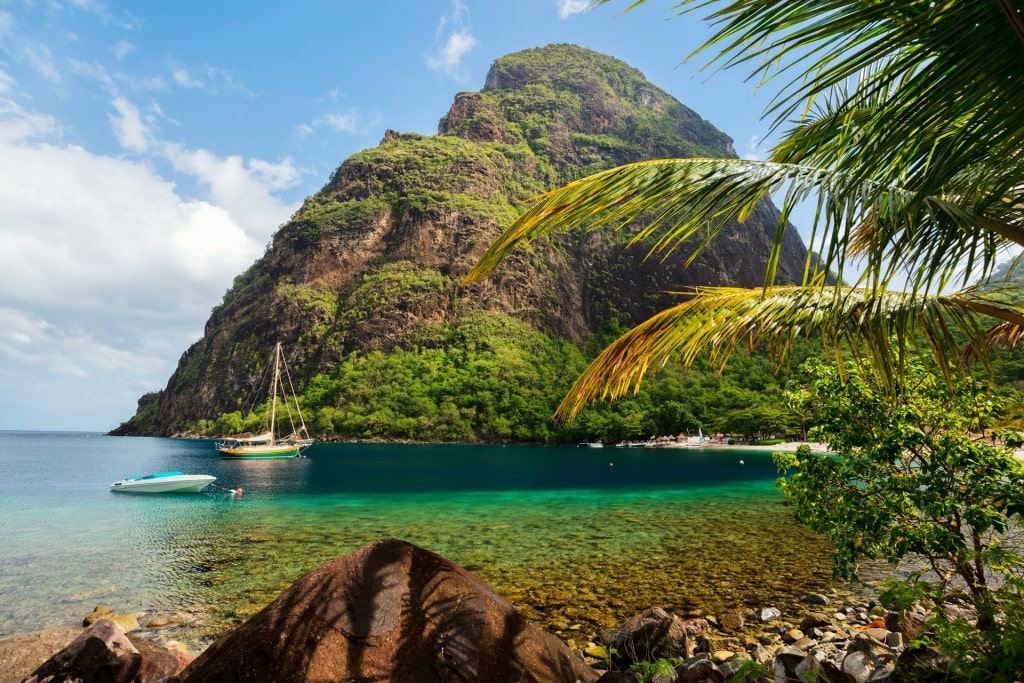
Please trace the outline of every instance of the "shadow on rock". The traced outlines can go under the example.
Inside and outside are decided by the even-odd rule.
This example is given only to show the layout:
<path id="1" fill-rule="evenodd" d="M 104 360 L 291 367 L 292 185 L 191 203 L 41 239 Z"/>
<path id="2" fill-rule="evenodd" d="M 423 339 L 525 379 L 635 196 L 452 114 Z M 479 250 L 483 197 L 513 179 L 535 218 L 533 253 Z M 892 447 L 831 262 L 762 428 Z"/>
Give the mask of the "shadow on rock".
<path id="1" fill-rule="evenodd" d="M 591 682 L 599 673 L 588 667 L 559 640 L 528 621 L 478 577 L 440 556 L 401 540 L 385 539 L 339 558 L 303 576 L 273 602 L 233 632 L 215 643 L 181 673 L 184 683 L 224 683 L 277 680 L 294 682 L 336 680 L 411 682 L 454 681 Z"/>

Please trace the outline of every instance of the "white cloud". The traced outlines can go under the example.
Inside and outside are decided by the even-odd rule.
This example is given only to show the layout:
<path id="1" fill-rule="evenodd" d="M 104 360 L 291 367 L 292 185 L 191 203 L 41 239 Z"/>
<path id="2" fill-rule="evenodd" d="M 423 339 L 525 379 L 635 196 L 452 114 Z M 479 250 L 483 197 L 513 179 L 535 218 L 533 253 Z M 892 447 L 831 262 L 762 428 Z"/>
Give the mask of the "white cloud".
<path id="1" fill-rule="evenodd" d="M 115 92 L 115 87 L 114 79 L 110 74 L 102 65 L 94 63 L 89 63 L 74 59 L 69 59 L 67 62 L 71 73 L 87 77 L 102 85 L 107 92 Z"/>
<path id="2" fill-rule="evenodd" d="M 437 28 L 435 42 L 436 48 L 434 53 L 427 56 L 427 63 L 430 68 L 442 71 L 452 76 L 456 75 L 464 57 L 476 44 L 476 40 L 467 26 L 469 14 L 468 10 L 460 0 L 453 0 L 452 10 L 441 18 Z"/>
<path id="3" fill-rule="evenodd" d="M 240 92 L 249 97 L 253 96 L 253 92 L 243 84 L 238 82 L 229 71 L 208 65 L 198 67 L 198 76 L 194 71 L 178 65 L 171 66 L 171 77 L 174 82 L 187 89 L 200 89 L 206 92 L 215 93 L 226 91 Z"/>
<path id="4" fill-rule="evenodd" d="M 204 83 L 192 77 L 186 69 L 178 67 L 172 71 L 172 79 L 179 85 L 186 88 L 202 88 Z"/>
<path id="5" fill-rule="evenodd" d="M 148 126 L 144 123 L 137 108 L 122 97 L 114 99 L 113 104 L 117 112 L 117 116 L 110 115 L 110 119 L 116 136 L 122 147 L 137 153 L 143 153 L 148 149 L 150 134 Z"/>
<path id="6" fill-rule="evenodd" d="M 761 135 L 752 135 L 747 140 L 746 145 L 740 157 L 746 160 L 757 161 L 762 161 L 766 159 L 769 151 L 767 142 Z"/>
<path id="7" fill-rule="evenodd" d="M 121 420 L 126 406 L 133 407 L 139 396 L 153 389 L 153 371 L 166 365 L 166 359 L 181 349 L 163 348 L 168 345 L 157 336 L 142 337 L 138 346 L 129 350 L 104 341 L 78 325 L 54 325 L 31 313 L 0 305 L 0 327 L 6 331 L 0 335 L 0 381 L 9 391 L 0 392 L 0 413 L 5 427 L 27 429 L 108 429 Z"/>
<path id="8" fill-rule="evenodd" d="M 62 78 L 57 68 L 50 50 L 47 46 L 39 44 L 25 44 L 22 49 L 22 57 L 46 80 L 57 85 L 62 82 Z"/>
<path id="9" fill-rule="evenodd" d="M 438 53 L 429 57 L 428 61 L 429 67 L 450 73 L 454 72 L 461 63 L 464 56 L 476 43 L 475 38 L 465 29 L 449 34 L 445 43 Z"/>
<path id="10" fill-rule="evenodd" d="M 110 25 L 125 30 L 133 30 L 141 27 L 141 22 L 128 11 L 123 11 L 123 16 L 118 16 L 112 13 L 108 8 L 105 3 L 91 0 L 69 0 L 69 4 L 73 6 L 77 9 L 83 10 L 91 13 L 98 17 L 104 24 Z"/>
<path id="11" fill-rule="evenodd" d="M 0 288 L 3 304 L 20 304 L 32 309 L 62 313 L 76 319 L 154 310 L 165 316 L 183 307 L 178 296 L 213 286 L 219 290 L 259 255 L 265 235 L 249 238 L 226 210 L 203 201 L 178 197 L 173 184 L 156 176 L 147 165 L 92 154 L 80 148 L 49 145 L 6 144 L 0 162 L 0 203 L 3 219 L 0 223 Z M 175 288 L 166 288 L 166 282 L 176 282 Z"/>
<path id="12" fill-rule="evenodd" d="M 275 163 L 235 156 L 223 157 L 157 139 L 136 107 L 122 97 L 112 103 L 117 114 L 110 117 L 125 148 L 167 156 L 179 173 L 194 177 L 205 191 L 200 197 L 183 196 L 173 181 L 156 173 L 154 163 L 105 156 L 59 142 L 60 128 L 52 117 L 27 111 L 0 97 L 0 383 L 0 428 L 78 428 L 109 429 L 130 415 L 140 394 L 162 387 L 182 350 L 200 337 L 211 306 L 218 302 L 235 277 L 260 256 L 270 236 L 296 209 L 274 194 L 297 183 L 299 173 L 290 161 Z"/>
<path id="13" fill-rule="evenodd" d="M 350 132 L 357 132 L 358 128 L 359 116 L 357 112 L 351 111 L 344 113 L 332 113 L 321 116 L 316 119 L 314 123 L 318 125 L 322 125 L 337 131 Z"/>
<path id="14" fill-rule="evenodd" d="M 13 33 L 14 20 L 11 14 L 7 12 L 0 11 L 0 48 L 4 48 L 7 41 Z"/>
<path id="15" fill-rule="evenodd" d="M 591 4 L 590 0 L 558 0 L 558 11 L 560 18 L 565 19 L 570 16 L 582 13 L 591 9 Z"/>
<path id="16" fill-rule="evenodd" d="M 294 128 L 295 135 L 300 138 L 306 138 L 314 134 L 319 130 L 327 129 L 331 131 L 355 134 L 364 133 L 379 122 L 379 117 L 370 117 L 372 120 L 366 120 L 363 114 L 357 109 L 351 109 L 344 112 L 331 112 L 319 115 L 309 122 L 297 124 Z"/>
<path id="17" fill-rule="evenodd" d="M 51 115 L 28 112 L 12 100 L 0 97 L 0 145 L 6 142 L 42 138 L 54 139 L 61 137 L 62 129 L 58 122 Z"/>
<path id="18" fill-rule="evenodd" d="M 136 91 L 166 91 L 171 88 L 165 78 L 159 75 L 146 75 L 142 76 L 119 73 L 116 76 L 117 81 Z"/>
<path id="19" fill-rule="evenodd" d="M 117 61 L 121 61 L 130 53 L 135 50 L 135 46 L 132 43 L 122 40 L 117 42 L 110 47 L 111 52 Z"/>
<path id="20" fill-rule="evenodd" d="M 0 95 L 10 92 L 16 82 L 7 72 L 0 68 Z"/>
<path id="21" fill-rule="evenodd" d="M 299 172 L 289 159 L 276 165 L 258 161 L 246 161 L 240 156 L 219 157 L 205 150 L 190 150 L 173 143 L 164 143 L 160 154 L 173 165 L 176 171 L 191 176 L 208 189 L 210 201 L 226 210 L 237 224 L 251 237 L 260 236 L 260 245 L 295 209 L 273 195 L 273 191 L 284 189 L 298 182 Z M 267 225 L 269 217 L 277 217 L 277 222 Z"/>

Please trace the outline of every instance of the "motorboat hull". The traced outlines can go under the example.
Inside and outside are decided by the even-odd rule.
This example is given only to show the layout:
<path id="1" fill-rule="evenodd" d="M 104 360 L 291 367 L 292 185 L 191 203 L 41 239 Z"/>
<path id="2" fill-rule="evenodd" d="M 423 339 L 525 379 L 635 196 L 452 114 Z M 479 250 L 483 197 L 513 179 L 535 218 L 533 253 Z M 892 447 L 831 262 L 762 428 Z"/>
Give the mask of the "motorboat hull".
<path id="1" fill-rule="evenodd" d="M 136 493 L 198 493 L 217 479 L 210 475 L 193 475 L 176 472 L 164 472 L 145 476 L 127 477 L 112 484 L 110 488 L 114 491 Z"/>

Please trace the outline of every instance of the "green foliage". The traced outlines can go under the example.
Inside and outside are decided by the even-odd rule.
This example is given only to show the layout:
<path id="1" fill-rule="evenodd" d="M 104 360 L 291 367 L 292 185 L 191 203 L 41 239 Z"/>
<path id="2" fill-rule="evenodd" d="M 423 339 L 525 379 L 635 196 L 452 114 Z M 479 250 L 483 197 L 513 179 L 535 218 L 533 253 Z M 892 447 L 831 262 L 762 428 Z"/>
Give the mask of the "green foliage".
<path id="1" fill-rule="evenodd" d="M 161 436 L 160 432 L 156 427 L 156 421 L 159 411 L 159 401 L 161 392 L 151 392 L 142 396 L 139 400 L 136 414 L 126 422 L 123 423 L 113 432 L 120 435 L 147 436 Z"/>
<path id="2" fill-rule="evenodd" d="M 354 167 L 353 175 L 365 176 L 363 188 L 346 183 L 344 195 L 355 194 L 381 198 L 394 210 L 415 212 L 420 215 L 439 215 L 458 207 L 453 203 L 473 200 L 472 206 L 490 218 L 499 217 L 509 210 L 509 192 L 505 181 L 516 175 L 518 158 L 522 152 L 514 151 L 508 159 L 503 152 L 515 150 L 515 146 L 484 144 L 449 135 L 440 135 L 409 141 L 389 142 L 353 155 L 340 168 L 341 173 Z M 522 178 L 515 185 L 521 186 Z"/>
<path id="3" fill-rule="evenodd" d="M 509 89 L 485 90 L 483 94 L 492 99 L 541 159 L 551 159 L 562 181 L 638 159 L 686 155 L 724 157 L 732 147 L 729 138 L 663 91 L 649 83 L 641 72 L 614 58 L 572 45 L 550 45 L 504 56 L 495 61 L 492 72 L 497 75 L 499 83 L 509 83 Z"/>
<path id="4" fill-rule="evenodd" d="M 440 292 L 451 288 L 451 280 L 434 269 L 420 267 L 409 261 L 394 261 L 382 265 L 376 269 L 367 271 L 361 282 L 345 300 L 340 322 L 344 326 L 360 319 L 371 312 L 398 302 L 413 300 L 424 292 Z"/>
<path id="5" fill-rule="evenodd" d="M 768 666 L 754 660 L 749 660 L 743 663 L 730 679 L 730 683 L 755 683 L 763 678 L 772 679 L 773 674 L 772 669 Z"/>
<path id="6" fill-rule="evenodd" d="M 391 209 L 381 197 L 374 197 L 358 200 L 337 201 L 323 194 L 319 194 L 308 198 L 301 209 L 291 221 L 295 235 L 305 238 L 311 238 L 324 234 L 351 229 L 365 228 Z"/>
<path id="7" fill-rule="evenodd" d="M 987 644 L 982 652 L 1003 652 L 983 667 L 994 666 L 1021 642 L 1020 621 L 1009 622 L 1005 611 L 1021 611 L 1020 582 L 1022 559 L 1007 536 L 1024 511 L 1024 467 L 1007 448 L 994 445 L 983 436 L 971 436 L 986 428 L 994 407 L 991 397 L 978 386 L 965 384 L 950 388 L 938 374 L 915 361 L 909 361 L 902 394 L 894 399 L 850 364 L 842 375 L 838 368 L 808 363 L 809 383 L 787 393 L 791 402 L 814 417 L 810 437 L 827 443 L 833 454 L 817 454 L 802 446 L 796 454 L 775 454 L 776 463 L 784 476 L 778 482 L 797 520 L 827 537 L 834 547 L 833 570 L 838 577 L 853 578 L 860 558 L 883 559 L 893 562 L 916 557 L 925 571 L 909 578 L 902 592 L 890 591 L 889 597 L 904 605 L 918 597 L 916 582 L 937 605 L 954 592 L 965 597 L 977 615 L 976 634 L 965 635 L 963 624 L 936 625 L 936 642 L 945 653 L 959 656 L 966 650 Z"/>
<path id="8" fill-rule="evenodd" d="M 682 14 L 706 12 L 714 26 L 711 38 L 698 51 L 711 51 L 710 62 L 721 66 L 749 68 L 755 81 L 782 80 L 782 91 L 772 104 L 777 124 L 787 128 L 767 161 L 708 158 L 697 150 L 643 155 L 644 161 L 617 159 L 619 165 L 545 193 L 495 241 L 466 279 L 485 277 L 517 245 L 559 232 L 592 230 L 598 223 L 629 231 L 662 255 L 682 248 L 697 255 L 714 244 L 723 230 L 748 219 L 764 199 L 783 198 L 762 286 L 743 291 L 703 286 L 688 303 L 659 312 L 598 358 L 574 386 L 558 414 L 571 420 L 583 402 L 627 393 L 646 372 L 675 356 L 690 364 L 706 347 L 723 363 L 741 345 L 768 342 L 782 358 L 798 335 L 816 335 L 838 355 L 847 346 L 895 387 L 903 368 L 884 342 L 893 333 L 919 353 L 939 358 L 947 381 L 971 375 L 970 357 L 986 358 L 994 341 L 1019 342 L 1024 308 L 1000 303 L 971 290 L 952 291 L 993 270 L 1000 253 L 1024 245 L 1024 154 L 1024 108 L 1018 107 L 1024 59 L 1019 3 L 828 0 L 788 3 L 759 0 L 684 0 L 674 7 Z M 540 69 L 519 55 L 514 64 L 496 63 L 495 81 L 519 79 L 533 68 L 558 84 L 558 72 L 579 82 L 571 92 L 580 99 L 567 115 L 586 119 L 585 106 L 601 88 L 630 88 L 631 77 L 588 80 L 569 51 L 552 51 L 545 60 L 565 62 L 557 73 L 546 65 Z M 815 205 L 809 256 L 801 282 L 779 286 L 777 277 L 791 210 L 803 204 Z M 642 118 L 607 116 L 609 120 L 634 122 L 656 149 L 665 132 Z M 548 153 L 562 152 L 557 124 L 525 138 L 545 142 Z M 653 90 L 644 98 L 652 110 L 666 105 Z M 991 331 L 986 323 L 994 317 L 1003 325 Z M 961 354 L 966 339 L 971 354 Z"/>
<path id="9" fill-rule="evenodd" d="M 572 346 L 546 337 L 507 317 L 480 312 L 423 334 L 436 347 L 400 349 L 390 353 L 351 354 L 329 373 L 314 377 L 305 393 L 305 406 L 316 414 L 316 427 L 346 438 L 388 438 L 430 441 L 553 441 L 558 436 L 549 416 L 565 384 L 560 368 L 581 366 L 583 358 Z"/>
<path id="10" fill-rule="evenodd" d="M 321 319 L 325 317 L 332 319 L 337 307 L 337 298 L 335 293 L 322 285 L 314 284 L 297 285 L 287 282 L 283 282 L 276 287 L 276 295 L 282 300 L 298 308 L 305 314 L 312 314 Z"/>
<path id="11" fill-rule="evenodd" d="M 551 421 L 551 415 L 571 380 L 586 364 L 586 353 L 569 342 L 547 336 L 508 316 L 477 310 L 455 322 L 422 326 L 392 353 L 351 353 L 330 371 L 315 375 L 300 389 L 302 406 L 308 424 L 316 435 L 352 439 L 388 439 L 420 441 L 574 443 L 585 440 L 617 441 L 643 439 L 655 435 L 710 434 L 726 423 L 738 404 L 770 415 L 782 399 L 775 379 L 768 383 L 769 360 L 762 355 L 744 354 L 743 360 L 723 374 L 668 366 L 648 380 L 636 394 L 613 402 L 601 402 L 588 406 L 570 426 Z M 396 263 L 383 267 L 364 282 L 366 307 L 393 300 L 399 291 L 406 300 L 418 291 L 436 291 L 446 283 L 435 271 L 423 271 L 408 264 Z M 260 409 L 249 415 L 233 412 L 193 426 L 198 433 L 214 436 L 259 430 Z M 772 433 L 768 424 L 751 427 L 754 433 Z M 353 308 L 342 315 L 357 317 L 362 309 Z M 613 321 L 605 332 L 613 335 L 618 327 Z"/>
<path id="12" fill-rule="evenodd" d="M 672 676 L 680 660 L 676 659 L 672 660 L 664 658 L 660 658 L 650 662 L 635 662 L 629 667 L 629 671 L 632 673 L 639 683 L 652 683 L 660 678 Z"/>
<path id="13" fill-rule="evenodd" d="M 991 628 L 980 629 L 956 612 L 934 610 L 930 619 L 926 621 L 920 635 L 908 644 L 908 649 L 928 648 L 941 653 L 945 658 L 950 680 L 981 683 L 1012 683 L 1024 676 L 1024 583 L 1019 566 L 1007 576 L 1006 582 L 993 588 L 993 600 L 998 616 Z M 901 611 L 924 605 L 933 606 L 943 600 L 942 592 L 935 583 L 890 579 L 883 583 L 880 599 Z"/>

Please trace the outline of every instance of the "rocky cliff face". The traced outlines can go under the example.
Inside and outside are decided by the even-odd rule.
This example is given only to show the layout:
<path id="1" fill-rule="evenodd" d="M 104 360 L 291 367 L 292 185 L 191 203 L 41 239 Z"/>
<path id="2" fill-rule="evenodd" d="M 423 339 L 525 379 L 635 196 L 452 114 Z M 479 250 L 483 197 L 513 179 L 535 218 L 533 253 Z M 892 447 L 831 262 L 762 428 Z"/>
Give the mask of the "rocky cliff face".
<path id="1" fill-rule="evenodd" d="M 186 351 L 158 400 L 140 403 L 140 414 L 119 432 L 173 434 L 202 419 L 237 409 L 276 340 L 288 347 L 293 376 L 300 383 L 333 367 L 349 354 L 428 346 L 439 342 L 429 332 L 478 311 L 510 316 L 550 336 L 582 344 L 613 316 L 627 325 L 642 319 L 671 301 L 662 293 L 697 284 L 758 285 L 761 279 L 778 212 L 766 202 L 744 226 L 732 226 L 698 262 L 683 270 L 686 253 L 677 253 L 667 261 L 645 261 L 643 249 L 623 249 L 625 236 L 608 230 L 562 237 L 517 251 L 490 280 L 467 287 L 459 283 L 490 242 L 511 223 L 531 195 L 600 170 L 640 159 L 692 155 L 735 156 L 730 139 L 623 62 L 578 47 L 558 44 L 509 55 L 494 62 L 482 91 L 458 94 L 434 136 L 388 132 L 378 147 L 352 155 L 277 233 L 265 255 L 237 279 L 207 322 L 203 338 Z M 787 232 L 779 278 L 798 280 L 806 250 L 794 229 Z"/>

